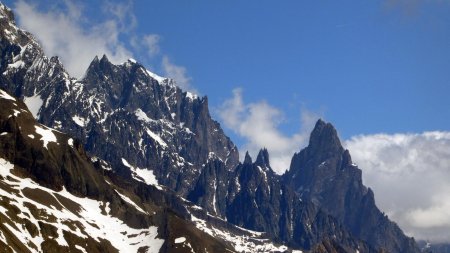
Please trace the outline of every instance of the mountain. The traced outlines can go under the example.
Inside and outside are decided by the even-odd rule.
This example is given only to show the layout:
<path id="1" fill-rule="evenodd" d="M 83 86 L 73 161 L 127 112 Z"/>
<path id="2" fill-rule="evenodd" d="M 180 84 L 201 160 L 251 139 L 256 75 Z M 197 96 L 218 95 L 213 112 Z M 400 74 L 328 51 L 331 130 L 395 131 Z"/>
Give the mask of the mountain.
<path id="1" fill-rule="evenodd" d="M 309 146 L 294 156 L 290 170 L 282 176 L 275 174 L 270 165 L 269 152 L 263 148 L 254 163 L 249 155 L 240 163 L 237 148 L 209 113 L 207 97 L 201 97 L 181 90 L 172 79 L 161 77 L 149 71 L 133 59 L 120 64 L 112 64 L 105 55 L 93 59 L 84 76 L 79 79 L 71 78 L 57 57 L 48 58 L 34 37 L 16 26 L 12 11 L 0 3 L 0 88 L 4 89 L 0 98 L 8 110 L 2 111 L 1 135 L 2 181 L 0 185 L 7 187 L 1 197 L 10 199 L 0 205 L 9 226 L 0 227 L 3 249 L 55 252 L 65 247 L 83 252 L 82 247 L 89 252 L 132 252 L 136 251 L 167 252 L 222 252 L 226 250 L 240 252 L 288 252 L 298 250 L 317 252 L 419 252 L 414 240 L 407 237 L 375 207 L 373 193 L 362 184 L 361 171 L 352 165 L 348 151 L 343 150 L 334 127 L 320 120 L 312 133 Z M 30 184 L 54 204 L 38 205 L 39 199 L 22 185 Z M 38 209 L 55 217 L 50 220 L 30 213 L 22 215 L 16 209 Z M 111 234 L 101 234 L 103 226 L 116 232 Z M 75 233 L 79 238 L 71 241 L 67 233 Z M 18 197 L 20 206 L 10 204 L 13 198 Z M 34 226 L 31 233 L 25 226 L 31 222 Z M 33 203 L 36 207 L 28 207 L 23 203 Z M 81 224 L 78 229 L 68 223 Z M 79 203 L 74 210 L 72 203 Z M 361 224 L 365 218 L 369 224 Z"/>
<path id="2" fill-rule="evenodd" d="M 364 186 L 362 182 L 362 171 L 352 161 L 349 151 L 343 148 L 338 137 L 336 129 L 329 123 L 319 120 L 312 131 L 308 147 L 293 156 L 290 168 L 283 176 L 283 181 L 290 186 L 304 199 L 310 200 L 327 213 L 341 221 L 350 232 L 377 248 L 383 248 L 391 252 L 402 252 L 407 253 L 420 252 L 413 239 L 405 237 L 401 229 L 376 207 L 373 193 L 371 189 Z"/>

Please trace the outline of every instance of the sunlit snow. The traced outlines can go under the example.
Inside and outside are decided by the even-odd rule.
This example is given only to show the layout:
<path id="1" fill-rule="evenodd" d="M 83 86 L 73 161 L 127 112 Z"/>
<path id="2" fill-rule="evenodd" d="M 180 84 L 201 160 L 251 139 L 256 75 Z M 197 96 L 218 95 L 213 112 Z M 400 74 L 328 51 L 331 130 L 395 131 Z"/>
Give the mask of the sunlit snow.
<path id="1" fill-rule="evenodd" d="M 37 119 L 37 118 L 39 111 L 43 104 L 43 101 L 39 95 L 35 95 L 31 97 L 24 97 L 24 102 L 27 106 L 31 113 L 32 113 L 33 117 Z"/>
<path id="2" fill-rule="evenodd" d="M 186 241 L 186 238 L 184 237 L 178 237 L 180 238 L 176 238 L 174 241 L 175 245 L 176 244 L 182 243 Z"/>
<path id="3" fill-rule="evenodd" d="M 79 116 L 76 115 L 72 117 L 72 120 L 78 125 L 82 127 L 85 127 L 88 122 L 87 120 Z"/>
<path id="4" fill-rule="evenodd" d="M 0 90 L 0 97 L 8 100 L 16 101 L 16 100 L 15 98 L 11 96 L 7 93 L 2 90 Z"/>
<path id="5" fill-rule="evenodd" d="M 160 185 L 159 185 L 155 175 L 154 176 L 153 170 L 145 169 L 143 169 L 130 165 L 126 159 L 122 158 L 122 163 L 127 167 L 133 172 L 132 175 L 135 180 L 146 183 L 148 185 L 153 185 L 159 189 L 162 189 Z"/>
<path id="6" fill-rule="evenodd" d="M 41 140 L 44 142 L 43 146 L 48 149 L 48 146 L 47 146 L 49 142 L 57 142 L 57 139 L 54 133 L 50 129 L 46 129 L 42 127 L 35 125 L 35 132 L 40 135 L 42 136 L 40 140 Z"/>

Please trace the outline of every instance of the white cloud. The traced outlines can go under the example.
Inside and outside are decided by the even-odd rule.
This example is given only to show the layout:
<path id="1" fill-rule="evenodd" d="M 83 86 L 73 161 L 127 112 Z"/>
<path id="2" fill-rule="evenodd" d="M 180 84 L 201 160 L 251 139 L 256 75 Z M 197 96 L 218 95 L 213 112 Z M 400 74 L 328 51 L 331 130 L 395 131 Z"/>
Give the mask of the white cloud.
<path id="1" fill-rule="evenodd" d="M 121 19 L 126 14 L 123 12 L 129 9 L 122 6 L 121 12 L 117 9 L 110 18 L 101 23 L 91 26 L 87 29 L 83 28 L 84 20 L 82 17 L 82 8 L 76 6 L 69 1 L 66 1 L 66 13 L 62 10 L 58 11 L 52 10 L 47 12 L 39 11 L 36 6 L 24 1 L 18 1 L 15 6 L 15 12 L 17 13 L 21 26 L 35 35 L 42 45 L 46 54 L 59 56 L 70 74 L 76 77 L 82 76 L 95 55 L 100 55 L 107 54 L 109 59 L 115 63 L 123 62 L 131 56 L 131 52 L 126 49 L 119 39 L 119 34 L 125 31 Z"/>
<path id="2" fill-rule="evenodd" d="M 281 111 L 264 101 L 256 103 L 245 104 L 242 97 L 242 89 L 238 88 L 233 90 L 233 97 L 225 101 L 218 109 L 218 114 L 225 126 L 244 138 L 246 142 L 240 149 L 242 158 L 247 150 L 254 159 L 258 152 L 261 148 L 266 147 L 270 154 L 270 160 L 272 168 L 281 175 L 289 167 L 291 159 L 294 153 L 299 151 L 301 147 L 304 147 L 307 143 L 310 132 L 314 126 L 315 122 L 319 116 L 306 110 L 302 110 L 301 116 L 302 126 L 298 132 L 290 136 L 283 134 L 279 129 L 279 125 L 284 121 L 284 115 Z"/>
<path id="3" fill-rule="evenodd" d="M 177 65 L 171 62 L 168 56 L 163 56 L 162 63 L 163 70 L 166 76 L 175 80 L 178 86 L 184 90 L 192 92 L 197 94 L 198 93 L 196 89 L 191 86 L 191 79 L 192 78 L 187 75 L 187 71 L 185 67 Z"/>
<path id="4" fill-rule="evenodd" d="M 374 189 L 377 205 L 404 229 L 406 233 L 421 239 L 426 239 L 438 242 L 448 241 L 450 237 L 450 188 L 449 184 L 450 174 L 450 132 L 426 132 L 421 134 L 381 134 L 356 136 L 345 142 L 345 146 L 349 149 L 353 159 L 363 171 L 364 184 Z"/>
<path id="5" fill-rule="evenodd" d="M 148 34 L 143 37 L 143 42 L 148 54 L 152 56 L 158 53 L 160 49 L 159 50 L 159 46 L 160 36 L 155 34 Z"/>

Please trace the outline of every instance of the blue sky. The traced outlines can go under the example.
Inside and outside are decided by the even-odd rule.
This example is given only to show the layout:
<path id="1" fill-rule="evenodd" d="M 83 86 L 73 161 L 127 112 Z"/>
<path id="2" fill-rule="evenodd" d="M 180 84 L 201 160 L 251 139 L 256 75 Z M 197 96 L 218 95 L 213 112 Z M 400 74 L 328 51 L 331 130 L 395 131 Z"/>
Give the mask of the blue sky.
<path id="1" fill-rule="evenodd" d="M 287 122 L 281 126 L 284 131 L 294 132 L 299 125 L 298 118 L 301 106 L 321 114 L 338 127 L 341 135 L 346 138 L 356 134 L 408 132 L 421 132 L 427 130 L 448 130 L 450 125 L 450 100 L 447 95 L 450 90 L 450 8 L 448 4 L 430 1 L 413 6 L 405 1 L 394 3 L 379 1 L 292 1 L 275 4 L 271 1 L 229 1 L 219 4 L 213 1 L 185 1 L 181 4 L 175 1 L 161 1 L 144 6 L 136 3 L 137 10 L 136 15 L 149 18 L 141 20 L 143 28 L 163 36 L 162 47 L 177 63 L 186 67 L 194 85 L 201 93 L 209 96 L 212 106 L 219 104 L 228 97 L 232 88 L 243 87 L 246 102 L 254 102 L 263 99 L 285 112 Z"/>
<path id="2" fill-rule="evenodd" d="M 80 77 L 95 55 L 107 54 L 111 62 L 120 63 L 132 56 L 153 72 L 176 79 L 181 87 L 208 97 L 212 113 L 243 152 L 250 150 L 253 155 L 264 145 L 269 149 L 273 168 L 280 174 L 288 167 L 292 154 L 307 144 L 309 132 L 318 116 L 333 123 L 357 163 L 361 165 L 365 184 L 374 189 L 378 205 L 410 235 L 434 241 L 447 241 L 450 236 L 450 185 L 444 180 L 450 177 L 450 0 L 310 1 L 150 1 L 91 1 L 83 0 L 39 1 L 9 1 L 2 1 L 16 11 L 19 25 L 35 34 L 48 55 L 58 55 L 72 76 Z"/>
<path id="3" fill-rule="evenodd" d="M 344 138 L 363 133 L 394 132 L 420 132 L 426 130 L 448 130 L 450 125 L 450 101 L 447 96 L 450 90 L 450 9 L 442 4 L 422 5 L 410 13 L 403 8 L 414 8 L 400 5 L 389 8 L 379 1 L 298 1 L 276 6 L 273 1 L 261 1 L 264 4 L 247 1 L 245 6 L 236 2 L 209 5 L 195 1 L 198 5 L 191 6 L 187 2 L 185 7 L 173 10 L 173 1 L 161 1 L 168 5 L 158 8 L 163 16 L 156 16 L 148 25 L 160 26 L 154 30 L 164 38 L 163 45 L 179 64 L 186 66 L 195 86 L 204 94 L 208 95 L 213 106 L 226 98 L 233 87 L 243 87 L 246 101 L 255 101 L 264 99 L 285 112 L 288 120 L 284 129 L 288 131 L 295 131 L 300 106 L 319 112 L 336 125 Z"/>

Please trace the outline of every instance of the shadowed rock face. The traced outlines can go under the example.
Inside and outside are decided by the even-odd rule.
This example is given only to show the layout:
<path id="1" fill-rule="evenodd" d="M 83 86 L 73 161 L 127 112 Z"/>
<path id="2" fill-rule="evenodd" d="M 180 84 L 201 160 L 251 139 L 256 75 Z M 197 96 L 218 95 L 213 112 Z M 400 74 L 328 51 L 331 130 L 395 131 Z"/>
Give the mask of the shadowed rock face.
<path id="1" fill-rule="evenodd" d="M 251 163 L 251 159 L 248 155 L 245 163 L 238 166 L 232 177 L 234 181 L 230 182 L 227 197 L 227 203 L 226 216 L 228 221 L 234 224 L 254 230 L 267 232 L 276 241 L 286 242 L 289 246 L 310 250 L 316 245 L 325 240 L 333 241 L 343 249 L 339 252 L 352 252 L 358 248 L 363 249 L 367 252 L 376 252 L 364 243 L 354 239 L 335 218 L 325 213 L 309 201 L 304 201 L 290 187 L 283 184 L 280 176 L 274 173 L 269 163 L 269 154 L 265 148 L 259 152 L 255 163 Z"/>
<path id="2" fill-rule="evenodd" d="M 341 221 L 349 230 L 353 234 L 378 248 L 383 248 L 390 252 L 420 252 L 413 239 L 406 237 L 396 224 L 392 222 L 376 207 L 372 190 L 365 187 L 362 182 L 362 171 L 352 162 L 349 152 L 342 147 L 334 127 L 329 123 L 319 120 L 316 124 L 311 136 L 308 147 L 293 156 L 290 168 L 283 176 L 283 181 L 290 186 L 304 199 L 310 200 L 326 212 Z"/>

